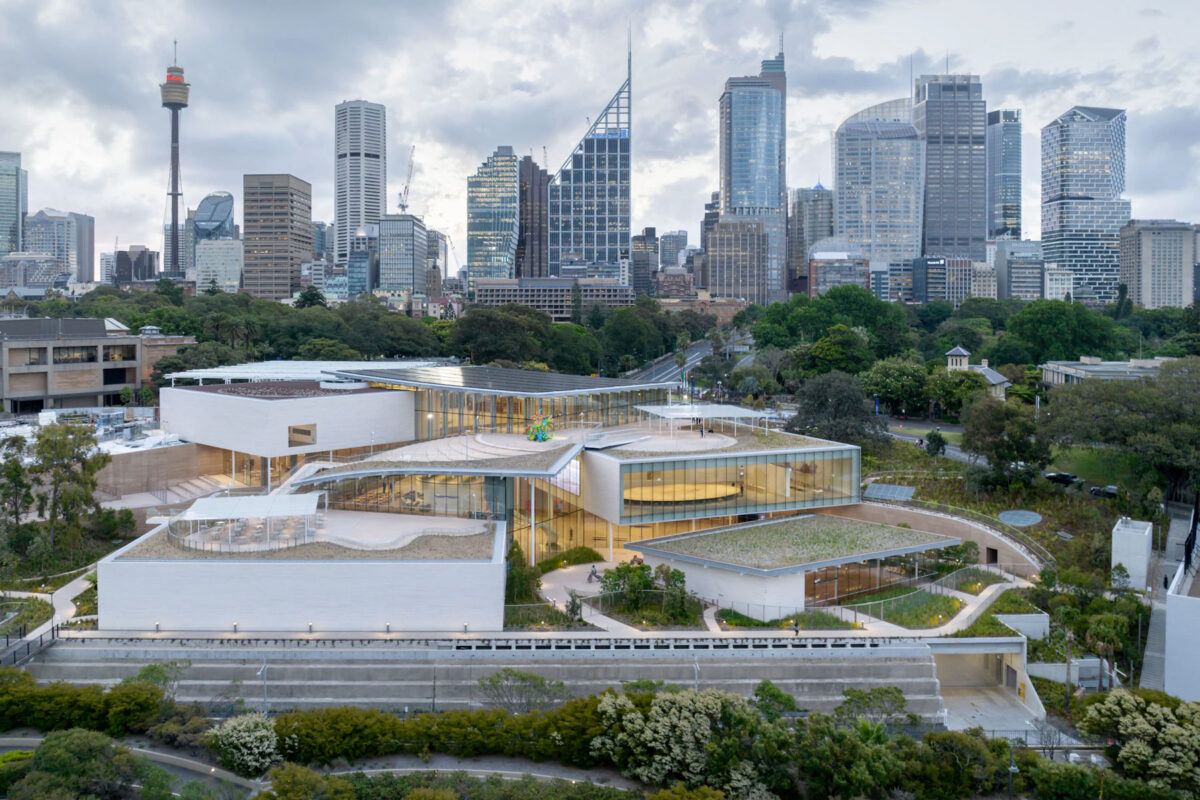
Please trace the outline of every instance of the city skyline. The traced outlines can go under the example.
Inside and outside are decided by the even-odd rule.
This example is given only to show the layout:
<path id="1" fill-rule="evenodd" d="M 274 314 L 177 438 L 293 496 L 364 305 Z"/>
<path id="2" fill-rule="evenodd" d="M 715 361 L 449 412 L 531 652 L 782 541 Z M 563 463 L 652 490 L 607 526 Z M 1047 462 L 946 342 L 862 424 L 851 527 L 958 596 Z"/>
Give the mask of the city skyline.
<path id="1" fill-rule="evenodd" d="M 499 144 L 512 144 L 518 156 L 547 154 L 547 169 L 561 161 L 622 76 L 626 28 L 631 29 L 637 113 L 631 228 L 683 229 L 697 240 L 704 203 L 718 183 L 716 101 L 727 76 L 747 74 L 777 50 L 780 31 L 789 65 L 788 186 L 793 189 L 831 181 L 829 134 L 855 110 L 908 92 L 911 54 L 913 74 L 950 72 L 980 74 L 988 109 L 1020 108 L 1024 116 L 1023 205 L 1026 236 L 1038 236 L 1038 131 L 1067 107 L 1089 105 L 1129 109 L 1128 190 L 1136 218 L 1200 219 L 1200 202 L 1188 190 L 1200 165 L 1189 152 L 1197 120 L 1195 66 L 1187 60 L 1184 31 L 1194 27 L 1197 12 L 1180 4 L 1159 10 L 1068 6 L 1037 12 L 1044 25 L 1020 48 L 988 38 L 986 15 L 962 8 L 923 22 L 920 11 L 885 2 L 846 16 L 835 6 L 777 4 L 731 9 L 712 4 L 547 8 L 531 5 L 497 29 L 482 26 L 476 5 L 461 3 L 390 17 L 369 4 L 355 5 L 343 17 L 272 14 L 271 3 L 239 16 L 236 30 L 219 21 L 233 19 L 233 5 L 165 11 L 142 2 L 106 8 L 8 2 L 6 14 L 27 35 L 10 43 L 0 62 L 37 80 L 0 87 L 0 99 L 10 111 L 0 123 L 0 149 L 22 153 L 22 166 L 29 171 L 29 214 L 48 206 L 95 216 L 97 254 L 115 239 L 161 249 L 169 152 L 157 88 L 176 33 L 193 95 L 182 134 L 184 202 L 192 209 L 210 191 L 238 187 L 244 173 L 289 173 L 313 184 L 313 219 L 333 218 L 330 111 L 338 102 L 358 97 L 388 106 L 389 183 L 400 187 L 408 162 L 406 148 L 418 145 L 410 210 L 454 239 L 453 269 L 466 263 L 465 177 Z M 332 59 L 299 47 L 293 56 L 256 40 L 269 26 L 280 41 L 337 41 L 340 31 L 364 37 L 346 58 Z M 387 46 L 392 27 L 418 18 L 441 44 L 400 54 Z M 99 46 L 134 20 L 146 30 L 136 43 L 95 57 Z M 1165 72 L 1179 77 L 1163 89 L 1145 88 Z M 61 33 L 69 28 L 78 47 L 66 48 Z M 56 90 L 64 91 L 68 102 L 48 102 Z M 387 196 L 386 211 L 394 214 L 396 197 Z"/>

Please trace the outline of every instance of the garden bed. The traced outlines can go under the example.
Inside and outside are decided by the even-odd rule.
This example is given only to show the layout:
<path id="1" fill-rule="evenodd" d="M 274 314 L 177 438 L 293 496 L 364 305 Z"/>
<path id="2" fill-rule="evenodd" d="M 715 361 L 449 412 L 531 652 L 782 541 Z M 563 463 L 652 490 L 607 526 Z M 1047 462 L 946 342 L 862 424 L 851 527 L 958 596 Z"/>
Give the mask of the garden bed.
<path id="1" fill-rule="evenodd" d="M 17 612 L 0 625 L 0 635 L 16 632 L 23 624 L 27 633 L 52 618 L 53 610 L 49 602 L 36 598 L 6 598 L 0 601 L 0 620 L 9 617 L 10 612 Z"/>
<path id="2" fill-rule="evenodd" d="M 594 626 L 580 619 L 571 617 L 550 603 L 535 603 L 519 605 L 506 605 L 504 612 L 504 630 L 595 630 Z"/>
<path id="3" fill-rule="evenodd" d="M 925 590 L 909 587 L 907 592 L 900 591 L 903 587 L 898 587 L 899 593 L 888 597 L 882 597 L 888 590 L 858 599 L 846 605 L 869 615 L 903 627 L 920 628 L 936 627 L 946 623 L 958 613 L 964 605 L 962 601 L 947 595 L 933 594 Z"/>
<path id="4" fill-rule="evenodd" d="M 763 621 L 744 615 L 730 609 L 719 609 L 716 616 L 723 630 L 735 630 L 745 628 L 770 628 L 792 630 L 794 622 L 798 622 L 800 630 L 845 630 L 859 628 L 855 623 L 843 620 L 837 616 L 828 612 L 817 610 L 807 610 L 785 618 Z"/>
<path id="5" fill-rule="evenodd" d="M 643 630 L 707 630 L 703 618 L 704 602 L 689 596 L 684 603 L 684 613 L 674 616 L 665 611 L 666 592 L 659 590 L 648 590 L 631 599 L 622 593 L 604 594 L 583 598 L 583 602 L 608 617 Z"/>

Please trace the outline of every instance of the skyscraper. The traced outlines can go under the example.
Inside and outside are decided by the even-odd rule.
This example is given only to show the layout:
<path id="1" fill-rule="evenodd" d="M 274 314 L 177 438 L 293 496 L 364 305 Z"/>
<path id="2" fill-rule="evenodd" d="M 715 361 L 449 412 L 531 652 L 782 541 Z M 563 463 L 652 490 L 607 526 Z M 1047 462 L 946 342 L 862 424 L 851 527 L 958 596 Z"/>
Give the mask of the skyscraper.
<path id="1" fill-rule="evenodd" d="M 180 279 L 190 276 L 194 276 L 194 244 L 193 237 L 194 231 L 191 221 L 193 212 L 189 211 L 189 220 L 180 224 L 177 232 L 173 236 L 170 224 L 164 224 L 163 228 L 164 244 L 162 253 L 164 266 L 177 262 L 174 256 L 174 249 L 177 245 L 180 251 L 177 263 L 178 273 L 173 272 L 169 269 L 164 269 L 164 276 Z"/>
<path id="2" fill-rule="evenodd" d="M 255 297 L 276 300 L 289 298 L 299 289 L 301 264 L 312 257 L 311 184 L 289 174 L 248 174 L 243 176 L 243 228 L 244 254 L 243 287 Z"/>
<path id="3" fill-rule="evenodd" d="M 329 227 L 324 221 L 314 221 L 313 226 L 314 237 L 313 254 L 315 259 L 322 259 L 325 257 L 328 245 L 327 235 L 329 231 Z"/>
<path id="4" fill-rule="evenodd" d="M 615 266 L 630 255 L 631 101 L 631 54 L 627 60 L 627 77 L 552 179 L 548 191 L 548 264 L 550 276 L 559 275 L 562 263 Z"/>
<path id="5" fill-rule="evenodd" d="M 446 234 L 429 228 L 426 233 L 427 245 L 427 263 L 430 269 L 436 268 L 443 277 L 448 277 L 448 240 Z"/>
<path id="6" fill-rule="evenodd" d="M 759 76 L 728 78 L 719 102 L 720 213 L 722 221 L 760 221 L 767 240 L 763 279 L 754 281 L 754 294 L 744 299 L 763 305 L 786 299 L 786 220 L 787 200 L 786 177 L 786 77 L 783 55 L 782 51 L 773 59 L 763 60 Z"/>
<path id="7" fill-rule="evenodd" d="M 168 67 L 165 82 L 160 85 L 161 105 L 170 110 L 171 128 L 171 139 L 169 193 L 171 208 L 170 226 L 164 241 L 164 249 L 168 255 L 165 272 L 169 276 L 182 279 L 184 275 L 184 266 L 180 251 L 181 244 L 180 239 L 179 204 L 181 196 L 179 153 L 179 125 L 180 111 L 188 106 L 190 85 L 184 81 L 184 70 L 176 65 Z"/>
<path id="8" fill-rule="evenodd" d="M 234 198 L 230 192 L 218 191 L 209 194 L 203 199 L 195 211 L 192 223 L 192 232 L 193 248 L 202 241 L 235 239 L 234 210 Z"/>
<path id="9" fill-rule="evenodd" d="M 687 248 L 688 240 L 688 232 L 683 230 L 665 232 L 659 236 L 659 264 L 660 268 L 679 266 L 680 254 Z"/>
<path id="10" fill-rule="evenodd" d="M 1130 220 L 1120 231 L 1120 282 L 1128 287 L 1128 296 L 1134 304 L 1150 309 L 1169 307 L 1183 308 L 1192 304 L 1194 292 L 1194 269 L 1196 262 L 1196 226 L 1173 220 Z"/>
<path id="11" fill-rule="evenodd" d="M 515 277 L 546 277 L 548 273 L 548 217 L 547 213 L 549 174 L 529 156 L 523 156 L 519 164 L 519 225 L 516 252 Z"/>
<path id="12" fill-rule="evenodd" d="M 335 218 L 337 222 L 335 261 L 340 267 L 347 262 L 350 250 L 350 241 L 361 226 L 378 223 L 386 208 L 387 173 L 386 162 L 386 114 L 384 105 L 359 100 L 341 102 L 335 108 Z"/>
<path id="13" fill-rule="evenodd" d="M 21 154 L 14 152 L 0 152 L 0 256 L 13 252 L 23 251 L 23 229 L 27 211 L 27 171 L 21 168 Z"/>
<path id="14" fill-rule="evenodd" d="M 909 262 L 921 254 L 926 145 L 911 121 L 912 107 L 907 97 L 866 108 L 841 123 L 834 136 L 835 198 L 834 231 L 853 245 L 871 262 L 886 263 Z"/>
<path id="15" fill-rule="evenodd" d="M 473 287 L 475 278 L 513 278 L 514 274 L 520 218 L 519 163 L 512 146 L 501 146 L 480 165 L 474 176 L 468 177 L 467 204 L 467 266 L 469 283 Z"/>
<path id="16" fill-rule="evenodd" d="M 428 246 L 425 224 L 421 218 L 410 214 L 399 214 L 382 216 L 379 223 L 379 281 L 378 288 L 386 290 L 408 290 L 414 293 L 426 294 L 428 254 Z"/>
<path id="17" fill-rule="evenodd" d="M 997 299 L 1017 298 L 1024 300 L 1034 300 L 1042 297 L 1046 261 L 1042 243 L 1034 241 L 1001 240 L 997 244 L 995 259 L 995 269 L 997 281 Z"/>
<path id="18" fill-rule="evenodd" d="M 159 253 L 140 245 L 132 245 L 126 250 L 116 250 L 113 277 L 114 284 L 127 284 L 133 282 L 151 281 L 159 277 Z"/>
<path id="19" fill-rule="evenodd" d="M 1125 185 L 1125 110 L 1075 106 L 1044 127 L 1041 134 L 1041 227 L 1045 261 L 1071 271 L 1075 277 L 1075 299 L 1101 305 L 1116 299 L 1120 268 L 1119 231 L 1131 218 L 1130 201 L 1121 198 Z"/>
<path id="20" fill-rule="evenodd" d="M 975 75 L 922 75 L 916 80 L 913 113 L 913 123 L 926 145 L 926 153 L 923 251 L 926 256 L 959 256 L 982 262 L 986 257 L 987 205 L 986 134 L 986 106 L 979 77 Z"/>
<path id="21" fill-rule="evenodd" d="M 24 246 L 27 252 L 52 254 L 68 270 L 75 282 L 88 283 L 94 281 L 94 218 L 88 215 L 45 209 L 25 220 L 24 235 Z"/>
<path id="22" fill-rule="evenodd" d="M 769 236 L 762 218 L 728 215 L 712 226 L 708 234 L 705 259 L 706 273 L 706 287 L 712 296 L 743 299 L 754 303 L 767 294 L 763 283 L 767 275 L 767 260 L 769 249 Z"/>
<path id="23" fill-rule="evenodd" d="M 988 198 L 987 213 L 988 238 L 996 238 L 1007 234 L 1018 241 L 1021 237 L 1022 146 L 1021 142 L 1022 130 L 1021 112 L 1018 108 L 990 111 L 987 115 L 986 147 Z"/>
<path id="24" fill-rule="evenodd" d="M 640 235 L 633 236 L 631 242 L 631 285 L 634 290 L 635 295 L 647 295 L 652 294 L 655 283 L 654 278 L 659 261 L 659 241 L 654 227 L 646 227 Z"/>
<path id="25" fill-rule="evenodd" d="M 808 249 L 819 240 L 833 236 L 834 192 L 824 187 L 818 182 L 814 187 L 795 190 L 792 195 L 792 202 L 788 223 L 788 267 L 789 289 L 793 293 L 808 294 L 808 278 L 809 274 Z"/>
<path id="26" fill-rule="evenodd" d="M 227 239 L 207 239 L 197 242 L 195 248 L 195 276 L 197 292 L 204 292 L 215 286 L 218 291 L 229 293 L 236 293 L 240 285 L 244 264 L 244 242 L 229 238 Z"/>

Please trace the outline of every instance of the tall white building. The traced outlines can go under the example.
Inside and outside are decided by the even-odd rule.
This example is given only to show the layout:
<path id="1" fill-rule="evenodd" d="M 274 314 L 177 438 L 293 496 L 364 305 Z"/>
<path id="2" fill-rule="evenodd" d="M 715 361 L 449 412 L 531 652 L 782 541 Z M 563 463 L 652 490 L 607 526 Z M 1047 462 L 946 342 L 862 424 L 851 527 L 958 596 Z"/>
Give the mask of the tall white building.
<path id="1" fill-rule="evenodd" d="M 197 243 L 195 250 L 196 287 L 198 292 L 204 292 L 214 285 L 220 291 L 227 293 L 236 293 L 240 287 L 244 261 L 243 241 L 239 240 L 205 240 Z"/>
<path id="2" fill-rule="evenodd" d="M 337 223 L 334 260 L 338 266 L 345 266 L 349 258 L 352 236 L 361 226 L 378 223 L 386 208 L 386 117 L 384 105 L 353 99 L 336 105 L 335 112 L 335 216 Z"/>
<path id="3" fill-rule="evenodd" d="M 1173 220 L 1135 220 L 1130 221 L 1120 229 L 1120 282 L 1127 287 L 1129 297 L 1134 304 L 1149 309 L 1168 307 L 1184 308 L 1192 304 L 1194 293 L 1194 269 L 1196 262 L 1196 227 L 1190 224 Z"/>

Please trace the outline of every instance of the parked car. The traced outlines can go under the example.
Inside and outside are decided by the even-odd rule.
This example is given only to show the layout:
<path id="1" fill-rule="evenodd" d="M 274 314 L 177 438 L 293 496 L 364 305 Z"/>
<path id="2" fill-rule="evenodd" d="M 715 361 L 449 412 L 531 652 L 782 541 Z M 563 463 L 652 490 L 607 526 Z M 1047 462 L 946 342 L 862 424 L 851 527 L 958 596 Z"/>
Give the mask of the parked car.
<path id="1" fill-rule="evenodd" d="M 1106 486 L 1094 486 L 1090 488 L 1090 492 L 1094 497 L 1116 498 L 1120 492 L 1116 485 L 1108 485 Z"/>
<path id="2" fill-rule="evenodd" d="M 1043 477 L 1048 481 L 1066 486 L 1074 485 L 1079 479 L 1076 475 L 1066 472 L 1046 472 Z"/>

